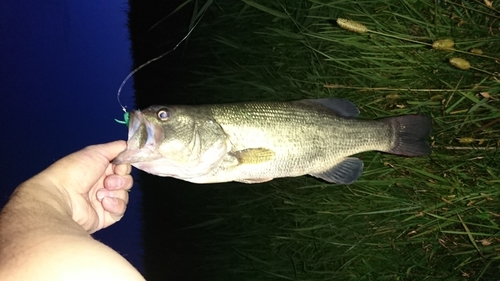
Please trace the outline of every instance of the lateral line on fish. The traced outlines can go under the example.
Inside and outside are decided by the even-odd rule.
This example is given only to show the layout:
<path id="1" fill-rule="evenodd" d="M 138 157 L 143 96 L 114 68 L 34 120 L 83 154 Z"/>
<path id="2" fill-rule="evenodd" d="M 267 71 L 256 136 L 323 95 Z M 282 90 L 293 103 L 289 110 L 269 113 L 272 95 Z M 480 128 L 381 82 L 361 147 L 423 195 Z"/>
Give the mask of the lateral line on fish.
<path id="1" fill-rule="evenodd" d="M 149 60 L 130 72 L 125 78 L 122 82 L 118 89 L 117 94 L 117 100 L 124 113 L 124 120 L 120 120 L 114 119 L 117 123 L 128 125 L 129 118 L 129 114 L 127 111 L 126 106 L 123 105 L 120 100 L 120 96 L 122 89 L 128 80 L 137 72 L 151 63 L 160 59 L 174 51 L 187 39 L 197 26 L 203 17 L 205 13 L 203 13 L 193 26 L 183 38 L 176 44 L 174 48 L 156 57 Z"/>

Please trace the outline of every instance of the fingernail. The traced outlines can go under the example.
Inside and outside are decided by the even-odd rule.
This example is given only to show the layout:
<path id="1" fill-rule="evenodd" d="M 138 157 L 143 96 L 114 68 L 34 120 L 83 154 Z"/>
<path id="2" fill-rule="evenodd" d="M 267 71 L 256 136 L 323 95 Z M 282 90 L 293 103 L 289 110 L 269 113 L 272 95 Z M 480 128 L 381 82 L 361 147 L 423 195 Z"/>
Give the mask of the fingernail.
<path id="1" fill-rule="evenodd" d="M 98 190 L 97 193 L 97 197 L 98 201 L 102 201 L 102 200 L 105 196 L 106 191 L 102 189 L 100 190 Z"/>
<path id="2" fill-rule="evenodd" d="M 114 198 L 116 195 L 115 191 L 103 189 L 99 190 L 98 189 L 97 196 L 98 201 L 102 201 L 102 199 L 106 197 L 107 198 Z"/>
<path id="3" fill-rule="evenodd" d="M 112 185 L 118 188 L 118 187 L 122 187 L 124 183 L 124 180 L 120 177 L 113 177 L 112 180 Z"/>
<path id="4" fill-rule="evenodd" d="M 118 202 L 116 198 L 109 197 L 105 197 L 109 204 L 110 203 L 112 205 L 117 205 L 118 203 Z"/>

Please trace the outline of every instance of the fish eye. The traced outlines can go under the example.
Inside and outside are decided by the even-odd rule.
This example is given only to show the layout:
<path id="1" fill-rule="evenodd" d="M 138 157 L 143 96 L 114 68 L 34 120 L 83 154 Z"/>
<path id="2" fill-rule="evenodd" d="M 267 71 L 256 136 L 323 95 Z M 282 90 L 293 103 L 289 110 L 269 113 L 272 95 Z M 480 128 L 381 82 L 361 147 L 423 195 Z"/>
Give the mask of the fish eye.
<path id="1" fill-rule="evenodd" d="M 157 113 L 157 117 L 162 121 L 164 121 L 168 120 L 170 116 L 170 113 L 167 108 L 166 110 L 164 107 L 164 109 L 160 109 Z"/>

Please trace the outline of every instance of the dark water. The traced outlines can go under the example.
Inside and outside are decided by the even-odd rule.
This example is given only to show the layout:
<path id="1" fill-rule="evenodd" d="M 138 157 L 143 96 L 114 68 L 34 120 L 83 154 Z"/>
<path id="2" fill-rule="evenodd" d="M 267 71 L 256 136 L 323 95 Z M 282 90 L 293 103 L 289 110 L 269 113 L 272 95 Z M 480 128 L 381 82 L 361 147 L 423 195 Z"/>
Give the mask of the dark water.
<path id="1" fill-rule="evenodd" d="M 2 159 L 0 163 L 0 208 L 4 205 L 14 188 L 20 183 L 43 169 L 58 159 L 85 146 L 120 139 L 126 139 L 128 130 L 122 125 L 115 123 L 112 119 L 121 117 L 122 113 L 116 101 L 117 88 L 132 66 L 127 18 L 127 1 L 71 1 L 67 0 L 39 1 L 30 0 L 26 1 L 2 0 L 0 5 L 0 99 L 4 120 L 1 125 L 0 144 Z M 141 193 L 137 187 L 132 192 L 126 216 L 117 224 L 96 234 L 96 238 L 118 251 L 142 272 L 143 267 L 140 228 L 141 224 L 140 207 Z M 122 101 L 133 108 L 131 82 L 123 90 Z"/>

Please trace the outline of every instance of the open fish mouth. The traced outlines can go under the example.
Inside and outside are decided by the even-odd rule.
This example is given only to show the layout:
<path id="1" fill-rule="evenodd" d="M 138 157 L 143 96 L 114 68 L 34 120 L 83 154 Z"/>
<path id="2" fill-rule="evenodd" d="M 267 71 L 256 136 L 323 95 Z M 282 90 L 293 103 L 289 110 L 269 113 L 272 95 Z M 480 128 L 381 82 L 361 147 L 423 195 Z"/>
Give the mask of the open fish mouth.
<path id="1" fill-rule="evenodd" d="M 121 153 L 113 160 L 113 164 L 134 163 L 151 160 L 151 156 L 157 154 L 157 148 L 162 142 L 164 134 L 162 126 L 150 122 L 141 111 L 135 110 L 130 113 L 127 149 Z"/>

